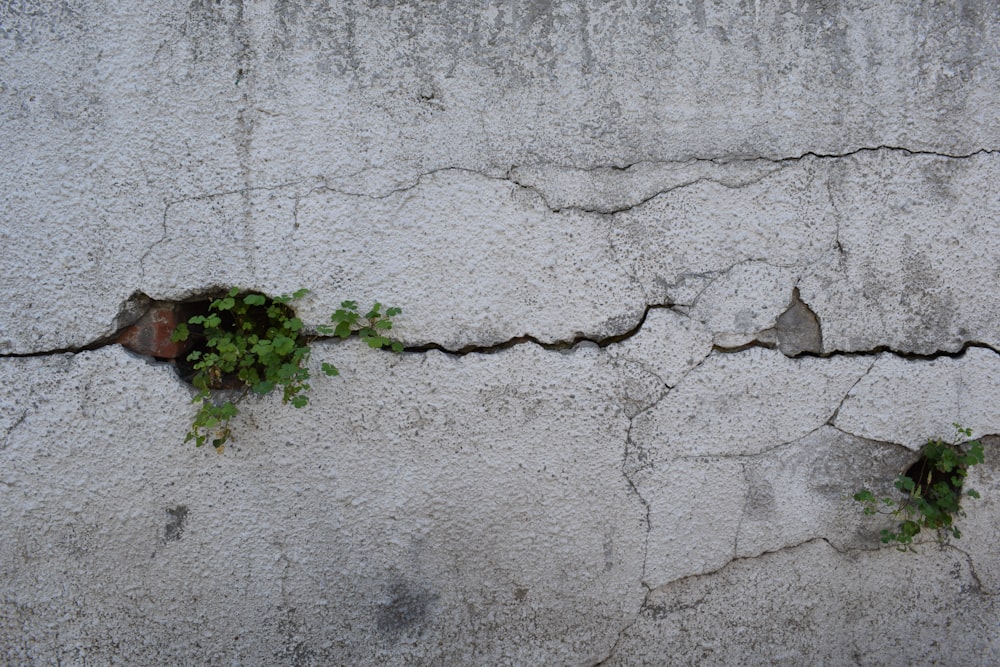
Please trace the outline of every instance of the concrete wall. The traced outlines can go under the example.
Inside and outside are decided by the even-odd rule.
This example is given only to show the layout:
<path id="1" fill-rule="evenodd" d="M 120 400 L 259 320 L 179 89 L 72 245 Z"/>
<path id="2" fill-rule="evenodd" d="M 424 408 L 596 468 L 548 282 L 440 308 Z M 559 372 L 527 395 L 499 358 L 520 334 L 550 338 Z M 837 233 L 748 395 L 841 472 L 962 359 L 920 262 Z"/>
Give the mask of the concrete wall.
<path id="1" fill-rule="evenodd" d="M 867 2 L 860 0 L 689 1 L 149 0 L 144 2 L 4 0 L 0 7 L 0 462 L 0 664 L 360 664 L 605 665 L 736 664 L 987 665 L 1000 663 L 999 439 L 986 438 L 986 462 L 969 475 L 983 499 L 968 503 L 962 538 L 940 546 L 929 536 L 913 555 L 878 546 L 879 521 L 864 517 L 849 496 L 864 484 L 888 487 L 924 441 L 960 422 L 982 435 L 1000 434 L 1000 6 L 994 0 Z M 353 341 L 317 343 L 311 363 L 336 362 L 342 377 L 316 379 L 310 406 L 295 411 L 273 396 L 246 402 L 223 455 L 181 444 L 194 412 L 191 389 L 170 367 L 109 342 L 136 315 L 134 294 L 179 301 L 231 283 L 274 295 L 310 287 L 297 312 L 316 326 L 345 298 L 402 306 L 396 332 L 412 351 L 378 354 Z"/>

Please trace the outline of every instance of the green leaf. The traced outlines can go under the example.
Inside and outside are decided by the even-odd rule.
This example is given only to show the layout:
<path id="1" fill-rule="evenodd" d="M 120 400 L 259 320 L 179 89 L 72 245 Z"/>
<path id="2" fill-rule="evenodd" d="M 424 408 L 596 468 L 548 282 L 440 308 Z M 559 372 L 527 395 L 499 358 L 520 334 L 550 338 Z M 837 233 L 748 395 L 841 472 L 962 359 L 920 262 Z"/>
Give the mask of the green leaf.
<path id="1" fill-rule="evenodd" d="M 334 366 L 326 362 L 322 362 L 321 367 L 323 372 L 327 375 L 333 377 L 339 375 L 339 370 Z"/>
<path id="2" fill-rule="evenodd" d="M 308 401 L 308 397 L 299 395 L 292 397 L 290 401 L 295 408 L 301 408 L 307 405 Z"/>
<path id="3" fill-rule="evenodd" d="M 354 324 L 358 321 L 359 316 L 356 312 L 339 309 L 331 315 L 331 322 L 336 323 L 343 323 Z"/>
<path id="4" fill-rule="evenodd" d="M 310 290 L 303 288 L 296 291 L 292 294 L 292 299 L 299 299 L 310 293 Z"/>
<path id="5" fill-rule="evenodd" d="M 266 303 L 266 299 L 263 295 L 255 294 L 248 294 L 243 300 L 247 305 L 256 306 L 262 306 Z"/>
<path id="6" fill-rule="evenodd" d="M 175 329 L 171 335 L 171 341 L 176 342 L 187 341 L 189 334 L 189 330 L 186 323 L 181 322 L 176 325 Z"/>
<path id="7" fill-rule="evenodd" d="M 259 382 L 253 386 L 253 391 L 260 395 L 265 395 L 269 393 L 273 390 L 275 385 L 274 382 L 264 380 Z"/>
<path id="8" fill-rule="evenodd" d="M 274 338 L 272 345 L 275 353 L 279 355 L 289 355 L 295 348 L 295 340 L 286 336 L 280 335 Z"/>
<path id="9" fill-rule="evenodd" d="M 282 380 L 288 381 L 295 377 L 295 376 L 300 369 L 295 365 L 290 363 L 286 363 L 281 365 L 277 372 L 278 377 Z"/>

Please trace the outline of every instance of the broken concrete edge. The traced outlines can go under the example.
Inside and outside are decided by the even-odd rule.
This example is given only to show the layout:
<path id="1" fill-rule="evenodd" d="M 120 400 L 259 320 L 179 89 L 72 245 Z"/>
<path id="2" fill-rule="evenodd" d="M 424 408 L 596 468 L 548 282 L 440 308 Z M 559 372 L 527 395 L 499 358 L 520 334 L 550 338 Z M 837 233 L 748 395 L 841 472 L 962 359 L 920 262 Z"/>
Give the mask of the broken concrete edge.
<path id="1" fill-rule="evenodd" d="M 817 355 L 823 353 L 822 332 L 819 319 L 814 311 L 801 298 L 797 285 L 793 290 L 792 298 L 788 307 L 777 319 L 774 326 L 759 333 L 757 340 L 764 344 L 776 345 L 779 350 L 788 357 L 795 357 L 805 353 Z"/>
<path id="2" fill-rule="evenodd" d="M 855 554 L 875 554 L 885 551 L 898 551 L 897 547 L 889 545 L 877 544 L 870 547 L 843 548 L 837 546 L 828 538 L 824 536 L 815 536 L 790 544 L 751 555 L 735 556 L 722 565 L 707 571 L 686 575 L 658 585 L 654 588 L 650 588 L 644 583 L 648 591 L 648 596 L 687 581 L 713 576 L 741 562 L 749 561 L 779 553 L 799 549 L 806 545 L 817 543 L 823 543 L 840 555 Z M 961 554 L 969 561 L 970 567 L 973 566 L 972 555 L 950 541 L 940 545 L 941 548 L 953 550 Z M 933 545 L 937 543 L 936 539 L 930 536 L 926 536 L 914 542 L 914 546 L 922 546 Z M 995 595 L 990 593 L 983 591 L 987 595 Z"/>

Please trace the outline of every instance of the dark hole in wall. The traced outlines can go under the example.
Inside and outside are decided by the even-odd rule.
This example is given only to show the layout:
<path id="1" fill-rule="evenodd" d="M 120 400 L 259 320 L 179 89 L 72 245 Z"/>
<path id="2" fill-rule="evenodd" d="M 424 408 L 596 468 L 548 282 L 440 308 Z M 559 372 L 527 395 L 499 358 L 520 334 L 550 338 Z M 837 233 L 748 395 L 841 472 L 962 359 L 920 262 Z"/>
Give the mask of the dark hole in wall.
<path id="1" fill-rule="evenodd" d="M 903 474 L 914 481 L 922 496 L 932 499 L 936 499 L 938 494 L 933 488 L 940 483 L 945 483 L 952 497 L 960 497 L 963 484 L 964 476 L 955 471 L 949 472 L 944 472 L 938 469 L 922 454 Z"/>

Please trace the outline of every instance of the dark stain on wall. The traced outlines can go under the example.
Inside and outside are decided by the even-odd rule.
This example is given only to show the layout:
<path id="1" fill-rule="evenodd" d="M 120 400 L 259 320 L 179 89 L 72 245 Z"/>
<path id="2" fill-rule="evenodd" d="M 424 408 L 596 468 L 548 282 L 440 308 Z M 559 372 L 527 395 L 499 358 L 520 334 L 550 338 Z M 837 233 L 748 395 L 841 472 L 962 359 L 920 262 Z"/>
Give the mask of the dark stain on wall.
<path id="1" fill-rule="evenodd" d="M 178 541 L 181 539 L 189 511 L 186 505 L 178 505 L 176 508 L 166 508 L 167 514 L 171 517 L 165 526 L 164 531 L 163 542 Z"/>
<path id="2" fill-rule="evenodd" d="M 426 624 L 431 608 L 439 596 L 429 591 L 403 581 L 397 581 L 392 583 L 388 591 L 384 602 L 380 605 L 377 613 L 376 624 L 378 630 L 384 634 L 394 637 L 409 632 L 420 632 Z"/>

